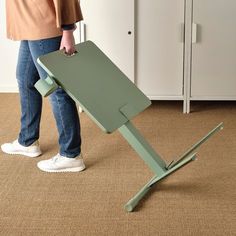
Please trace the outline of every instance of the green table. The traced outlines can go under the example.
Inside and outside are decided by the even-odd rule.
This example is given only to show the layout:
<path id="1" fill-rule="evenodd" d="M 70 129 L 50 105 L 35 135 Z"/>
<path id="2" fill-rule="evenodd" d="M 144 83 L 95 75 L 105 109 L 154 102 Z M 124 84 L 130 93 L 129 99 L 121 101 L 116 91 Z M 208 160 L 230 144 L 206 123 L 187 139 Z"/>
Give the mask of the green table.
<path id="1" fill-rule="evenodd" d="M 34 85 L 43 96 L 47 96 L 56 90 L 59 86 L 65 90 L 74 101 L 79 103 L 82 108 L 95 123 L 106 133 L 111 133 L 118 129 L 123 136 L 136 151 L 143 160 L 155 174 L 153 178 L 124 206 L 127 211 L 132 211 L 138 203 L 151 188 L 156 183 L 191 161 L 195 159 L 196 155 L 195 150 L 204 142 L 217 131 L 223 128 L 223 122 L 216 127 L 175 161 L 168 164 L 163 160 L 149 144 L 131 122 L 131 119 L 151 105 L 151 102 L 127 77 L 92 41 L 87 41 L 76 45 L 77 53 L 71 56 L 65 55 L 62 50 L 53 52 L 38 58 L 38 62 L 47 73 L 48 76 L 45 80 L 41 79 Z"/>

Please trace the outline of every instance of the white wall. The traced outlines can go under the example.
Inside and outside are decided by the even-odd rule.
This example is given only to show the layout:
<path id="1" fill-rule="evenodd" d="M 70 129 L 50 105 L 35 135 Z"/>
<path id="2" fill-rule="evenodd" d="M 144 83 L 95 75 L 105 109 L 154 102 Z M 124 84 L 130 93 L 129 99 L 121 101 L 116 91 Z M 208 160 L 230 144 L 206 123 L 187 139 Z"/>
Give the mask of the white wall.
<path id="1" fill-rule="evenodd" d="M 18 91 L 16 78 L 15 75 L 16 65 L 18 53 L 19 42 L 15 42 L 7 39 L 6 36 L 6 29 L 5 8 L 5 1 L 0 1 L 0 92 L 16 92 Z"/>

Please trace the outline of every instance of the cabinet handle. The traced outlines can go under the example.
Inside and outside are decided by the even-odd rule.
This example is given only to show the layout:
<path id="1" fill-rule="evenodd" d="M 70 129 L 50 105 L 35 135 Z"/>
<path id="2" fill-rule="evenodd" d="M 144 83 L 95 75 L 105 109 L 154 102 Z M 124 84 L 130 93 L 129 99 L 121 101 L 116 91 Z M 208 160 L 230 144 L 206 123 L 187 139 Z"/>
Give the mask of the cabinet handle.
<path id="1" fill-rule="evenodd" d="M 185 42 L 185 23 L 181 23 L 180 26 L 180 42 L 183 43 Z"/>
<path id="2" fill-rule="evenodd" d="M 192 43 L 197 43 L 197 24 L 196 23 L 192 23 Z"/>
<path id="3" fill-rule="evenodd" d="M 81 21 L 80 24 L 80 36 L 81 34 L 80 42 L 85 42 L 86 40 L 86 24 L 85 23 Z"/>

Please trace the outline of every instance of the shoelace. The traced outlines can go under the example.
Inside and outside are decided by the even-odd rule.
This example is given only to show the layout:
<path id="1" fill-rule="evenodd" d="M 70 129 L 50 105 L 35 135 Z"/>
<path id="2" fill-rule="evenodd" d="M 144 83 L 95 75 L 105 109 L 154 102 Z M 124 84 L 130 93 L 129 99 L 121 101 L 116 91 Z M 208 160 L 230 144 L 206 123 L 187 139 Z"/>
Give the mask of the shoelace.
<path id="1" fill-rule="evenodd" d="M 57 155 L 55 156 L 50 160 L 53 160 L 51 161 L 55 163 L 59 158 L 59 156 Z"/>

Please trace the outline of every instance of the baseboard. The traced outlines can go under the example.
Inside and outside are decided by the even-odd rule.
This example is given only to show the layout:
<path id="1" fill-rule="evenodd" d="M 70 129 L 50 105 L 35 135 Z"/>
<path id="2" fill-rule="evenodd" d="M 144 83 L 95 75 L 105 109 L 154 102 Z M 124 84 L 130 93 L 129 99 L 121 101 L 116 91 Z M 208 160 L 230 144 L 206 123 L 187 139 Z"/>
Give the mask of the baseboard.
<path id="1" fill-rule="evenodd" d="M 14 87 L 0 87 L 0 93 L 18 93 L 19 92 L 18 87 L 12 86 Z"/>

